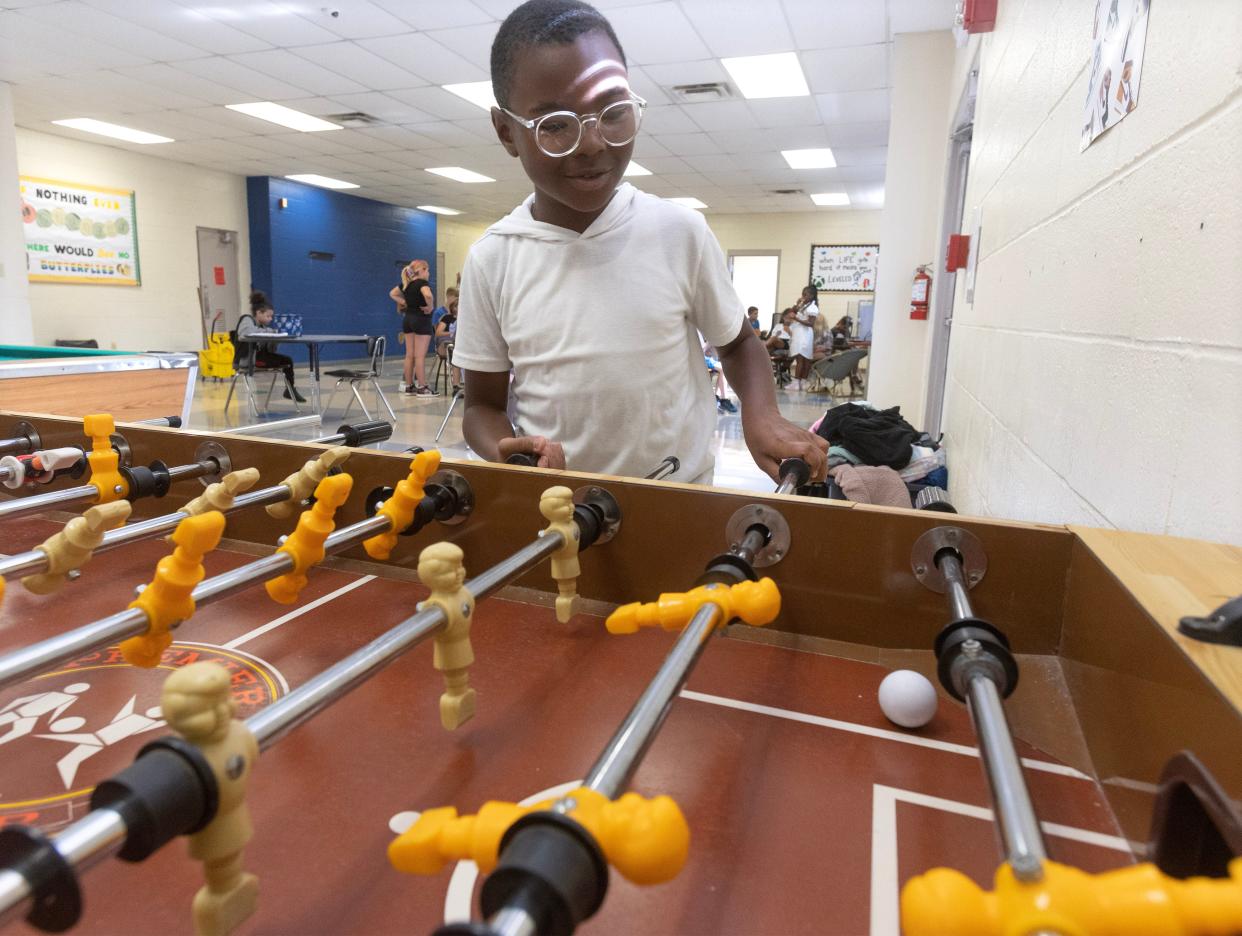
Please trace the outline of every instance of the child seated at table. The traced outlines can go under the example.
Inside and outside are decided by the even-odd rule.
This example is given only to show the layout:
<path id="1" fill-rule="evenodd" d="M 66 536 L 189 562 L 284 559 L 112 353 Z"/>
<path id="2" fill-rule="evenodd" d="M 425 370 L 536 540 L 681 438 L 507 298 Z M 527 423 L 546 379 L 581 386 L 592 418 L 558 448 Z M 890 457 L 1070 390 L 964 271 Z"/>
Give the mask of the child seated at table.
<path id="1" fill-rule="evenodd" d="M 263 336 L 285 337 L 285 333 L 270 328 L 275 314 L 264 293 L 256 290 L 250 294 L 251 313 L 240 316 L 236 330 L 237 338 L 241 341 L 252 341 L 256 346 L 254 350 L 254 360 L 257 366 L 270 369 L 282 369 L 294 396 L 299 403 L 307 401 L 297 390 L 294 384 L 294 375 L 293 360 L 288 356 L 274 351 L 274 342 L 261 342 L 253 340 Z M 285 399 L 290 399 L 290 390 L 286 389 L 283 395 Z"/>

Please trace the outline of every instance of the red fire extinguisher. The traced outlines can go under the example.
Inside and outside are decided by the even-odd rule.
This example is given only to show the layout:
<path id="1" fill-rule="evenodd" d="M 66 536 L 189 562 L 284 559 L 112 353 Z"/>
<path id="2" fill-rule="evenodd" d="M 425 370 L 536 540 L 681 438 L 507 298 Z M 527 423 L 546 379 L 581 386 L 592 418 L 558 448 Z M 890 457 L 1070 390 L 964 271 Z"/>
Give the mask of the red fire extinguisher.
<path id="1" fill-rule="evenodd" d="M 913 280 L 911 300 L 910 319 L 915 320 L 926 320 L 928 316 L 930 294 L 932 278 L 928 271 L 929 265 L 920 265 L 917 269 Z"/>

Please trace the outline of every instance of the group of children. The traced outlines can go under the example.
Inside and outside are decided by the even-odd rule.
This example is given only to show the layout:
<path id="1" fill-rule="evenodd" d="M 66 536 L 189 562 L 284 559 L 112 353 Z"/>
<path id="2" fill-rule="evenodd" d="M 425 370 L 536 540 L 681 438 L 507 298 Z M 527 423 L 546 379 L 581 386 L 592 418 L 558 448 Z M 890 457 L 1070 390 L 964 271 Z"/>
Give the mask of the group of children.
<path id="1" fill-rule="evenodd" d="M 393 287 L 389 294 L 402 318 L 401 334 L 404 345 L 403 381 L 399 388 L 400 392 L 424 398 L 438 396 L 436 390 L 428 384 L 426 377 L 426 358 L 433 339 L 438 357 L 445 358 L 455 336 L 459 290 L 451 287 L 446 290 L 446 305 L 437 309 L 429 280 L 429 266 L 426 260 L 414 259 L 401 270 L 401 285 Z M 461 378 L 459 367 L 451 366 L 451 373 L 454 395 L 460 390 Z"/>

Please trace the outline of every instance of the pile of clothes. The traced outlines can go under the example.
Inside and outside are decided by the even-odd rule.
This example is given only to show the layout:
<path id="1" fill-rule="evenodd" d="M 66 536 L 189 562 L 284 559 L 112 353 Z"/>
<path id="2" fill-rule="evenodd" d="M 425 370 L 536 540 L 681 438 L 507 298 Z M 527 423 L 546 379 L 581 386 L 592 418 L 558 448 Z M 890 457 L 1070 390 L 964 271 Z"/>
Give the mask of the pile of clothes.
<path id="1" fill-rule="evenodd" d="M 846 403 L 830 409 L 811 429 L 829 442 L 829 477 L 841 489 L 847 499 L 858 502 L 910 508 L 919 491 L 930 486 L 947 489 L 948 478 L 944 451 L 935 440 L 915 429 L 901 416 L 899 407 L 878 410 L 865 403 Z"/>

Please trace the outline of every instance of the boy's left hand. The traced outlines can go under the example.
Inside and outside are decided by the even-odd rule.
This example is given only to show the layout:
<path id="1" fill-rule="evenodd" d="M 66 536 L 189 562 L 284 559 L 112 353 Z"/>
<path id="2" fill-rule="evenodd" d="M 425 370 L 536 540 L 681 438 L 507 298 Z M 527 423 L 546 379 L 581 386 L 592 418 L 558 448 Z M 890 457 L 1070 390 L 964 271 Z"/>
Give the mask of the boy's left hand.
<path id="1" fill-rule="evenodd" d="M 827 459 L 828 441 L 820 436 L 796 425 L 778 415 L 756 416 L 753 421 L 746 419 L 746 411 L 743 407 L 743 426 L 745 441 L 758 466 L 775 481 L 779 480 L 778 471 L 780 462 L 789 457 L 802 457 L 811 468 L 811 481 L 823 481 L 827 473 Z"/>

